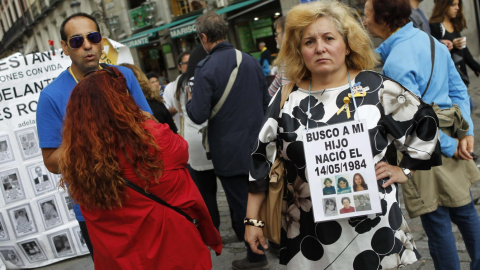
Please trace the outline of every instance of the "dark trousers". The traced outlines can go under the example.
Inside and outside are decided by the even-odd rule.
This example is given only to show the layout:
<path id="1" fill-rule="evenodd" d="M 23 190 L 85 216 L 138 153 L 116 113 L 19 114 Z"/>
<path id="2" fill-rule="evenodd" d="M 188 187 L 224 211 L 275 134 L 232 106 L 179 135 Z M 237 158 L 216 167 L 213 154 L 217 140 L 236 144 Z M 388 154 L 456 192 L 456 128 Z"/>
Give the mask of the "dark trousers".
<path id="1" fill-rule="evenodd" d="M 87 246 L 93 261 L 93 247 L 90 240 L 87 228 L 86 223 L 85 221 L 78 221 L 81 232 Z"/>
<path id="2" fill-rule="evenodd" d="M 187 167 L 191 176 L 198 188 L 203 198 L 213 222 L 214 226 L 219 230 L 220 222 L 220 218 L 217 201 L 217 182 L 216 175 L 214 172 L 214 170 L 198 171 L 194 169 L 189 165 Z"/>
<path id="3" fill-rule="evenodd" d="M 234 231 L 239 240 L 244 240 L 245 229 L 244 220 L 246 216 L 246 212 L 248 197 L 248 175 L 238 175 L 229 177 L 219 176 L 219 178 L 223 187 L 229 206 L 232 225 Z M 250 262 L 255 262 L 262 261 L 266 260 L 266 256 L 257 254 L 251 251 L 249 244 L 245 242 L 247 249 L 247 257 Z"/>

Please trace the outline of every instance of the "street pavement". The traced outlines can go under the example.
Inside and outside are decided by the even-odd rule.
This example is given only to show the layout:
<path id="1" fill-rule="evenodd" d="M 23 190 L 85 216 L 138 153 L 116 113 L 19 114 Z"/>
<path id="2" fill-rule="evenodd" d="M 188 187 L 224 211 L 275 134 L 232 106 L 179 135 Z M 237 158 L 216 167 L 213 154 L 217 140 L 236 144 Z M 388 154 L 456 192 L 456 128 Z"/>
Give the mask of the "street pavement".
<path id="1" fill-rule="evenodd" d="M 231 227 L 229 210 L 225 195 L 220 183 L 218 181 L 218 200 L 221 219 L 220 231 L 224 245 L 222 255 L 217 256 L 212 252 L 213 269 L 218 270 L 231 269 L 231 261 L 237 259 L 242 259 L 245 255 L 245 247 L 243 242 L 238 241 Z M 434 268 L 432 260 L 428 250 L 427 237 L 422 227 L 420 218 L 409 219 L 406 211 L 403 207 L 403 212 L 413 233 L 415 242 L 418 250 L 422 256 L 421 260 L 404 268 L 406 270 L 433 270 Z M 473 73 L 469 73 L 471 83 L 469 89 L 469 93 L 477 106 L 472 113 L 472 117 L 475 128 L 475 153 L 480 154 L 480 78 L 477 78 Z M 90 270 L 94 269 L 92 260 L 89 255 L 64 261 L 48 266 L 36 269 L 47 270 Z M 455 225 L 453 225 L 453 230 L 457 243 L 457 247 L 462 269 L 469 269 L 469 263 L 470 259 L 465 247 L 460 233 Z M 274 251 L 270 249 L 266 252 L 271 270 L 275 270 L 286 269 L 286 267 L 279 264 L 278 259 Z M 480 196 L 480 182 L 477 182 L 472 188 L 472 192 L 476 201 L 476 206 L 477 212 L 480 216 L 480 203 L 478 199 Z M 403 198 L 400 193 L 400 199 L 403 206 Z M 480 165 L 480 159 L 476 162 Z"/>

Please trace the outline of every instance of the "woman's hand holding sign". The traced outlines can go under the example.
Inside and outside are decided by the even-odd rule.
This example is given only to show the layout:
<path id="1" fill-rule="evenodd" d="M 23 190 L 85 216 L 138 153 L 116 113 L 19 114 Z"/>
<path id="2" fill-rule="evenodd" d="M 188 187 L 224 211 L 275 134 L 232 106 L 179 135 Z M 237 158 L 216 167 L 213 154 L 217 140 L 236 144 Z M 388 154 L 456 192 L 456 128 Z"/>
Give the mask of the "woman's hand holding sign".
<path id="1" fill-rule="evenodd" d="M 376 164 L 375 168 L 377 180 L 380 180 L 389 177 L 389 178 L 382 186 L 384 189 L 394 183 L 403 183 L 407 182 L 409 178 L 405 174 L 401 168 L 397 166 L 391 165 L 383 161 Z M 412 173 L 413 175 L 413 170 Z"/>

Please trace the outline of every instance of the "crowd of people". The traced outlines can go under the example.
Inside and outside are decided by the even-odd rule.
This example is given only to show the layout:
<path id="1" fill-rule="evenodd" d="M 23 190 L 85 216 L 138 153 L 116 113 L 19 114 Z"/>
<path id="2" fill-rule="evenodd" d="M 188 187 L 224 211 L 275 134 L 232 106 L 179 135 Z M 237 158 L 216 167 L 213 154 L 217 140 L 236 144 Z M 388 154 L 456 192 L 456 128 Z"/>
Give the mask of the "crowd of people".
<path id="1" fill-rule="evenodd" d="M 419 216 L 428 238 L 429 250 L 436 269 L 461 269 L 450 222 L 458 225 L 471 260 L 471 269 L 480 269 L 480 220 L 474 207 L 470 186 L 480 179 L 480 173 L 473 160 L 474 137 L 466 65 L 480 75 L 480 66 L 473 58 L 460 32 L 466 27 L 461 0 L 437 0 L 430 22 L 418 7 L 421 0 L 366 0 L 363 20 L 354 9 L 337 1 L 321 1 L 297 5 L 274 23 L 278 54 L 273 62 L 264 42 L 260 42 L 261 60 L 236 49 L 227 40 L 227 22 L 219 15 L 210 11 L 195 19 L 196 33 L 201 44 L 177 57 L 177 65 L 180 75 L 162 90 L 157 74 L 144 74 L 140 68 L 130 64 L 112 65 L 98 64 L 103 48 L 98 22 L 88 14 L 76 13 L 65 19 L 60 28 L 63 53 L 71 58 L 72 64 L 41 92 L 37 110 L 37 129 L 45 165 L 50 172 L 63 174 L 59 184 L 68 191 L 75 204 L 73 208 L 96 269 L 209 269 L 213 268 L 210 249 L 221 255 L 220 216 L 217 201 L 217 178 L 225 191 L 233 232 L 245 245 L 245 257 L 232 262 L 232 269 L 267 269 L 269 265 L 264 251 L 271 246 L 279 248 L 279 261 L 290 269 L 391 269 L 411 264 L 421 258 L 400 208 L 398 193 L 401 186 L 409 217 Z M 315 222 L 312 198 L 303 138 L 305 130 L 344 123 L 355 119 L 364 123 L 369 137 L 377 185 L 366 181 L 365 174 L 326 175 L 321 179 L 323 202 L 321 209 L 328 221 Z M 279 152 L 285 169 L 281 211 L 281 242 L 269 244 L 263 232 L 266 221 L 260 219 L 260 210 L 269 192 L 270 172 Z M 361 215 L 365 211 L 371 211 L 376 199 L 380 202 L 381 212 Z M 374 50 L 372 37 L 380 38 L 383 42 Z M 275 76 L 269 86 L 265 76 L 273 72 Z M 373 71 L 380 59 L 383 73 Z M 341 216 L 360 213 L 350 219 Z M 397 159 L 388 158 L 392 150 Z"/>

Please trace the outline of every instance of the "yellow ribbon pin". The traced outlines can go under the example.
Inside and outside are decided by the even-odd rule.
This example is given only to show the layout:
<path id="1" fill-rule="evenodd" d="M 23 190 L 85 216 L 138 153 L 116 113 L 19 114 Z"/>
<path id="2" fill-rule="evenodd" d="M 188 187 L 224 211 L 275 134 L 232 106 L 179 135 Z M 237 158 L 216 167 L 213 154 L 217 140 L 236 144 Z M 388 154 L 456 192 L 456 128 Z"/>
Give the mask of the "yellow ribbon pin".
<path id="1" fill-rule="evenodd" d="M 351 116 L 349 106 L 350 98 L 345 96 L 343 100 L 344 104 L 337 112 L 337 116 L 338 115 L 344 110 L 345 110 L 347 114 L 347 116 L 348 120 Z M 349 96 L 351 97 L 350 93 Z"/>

